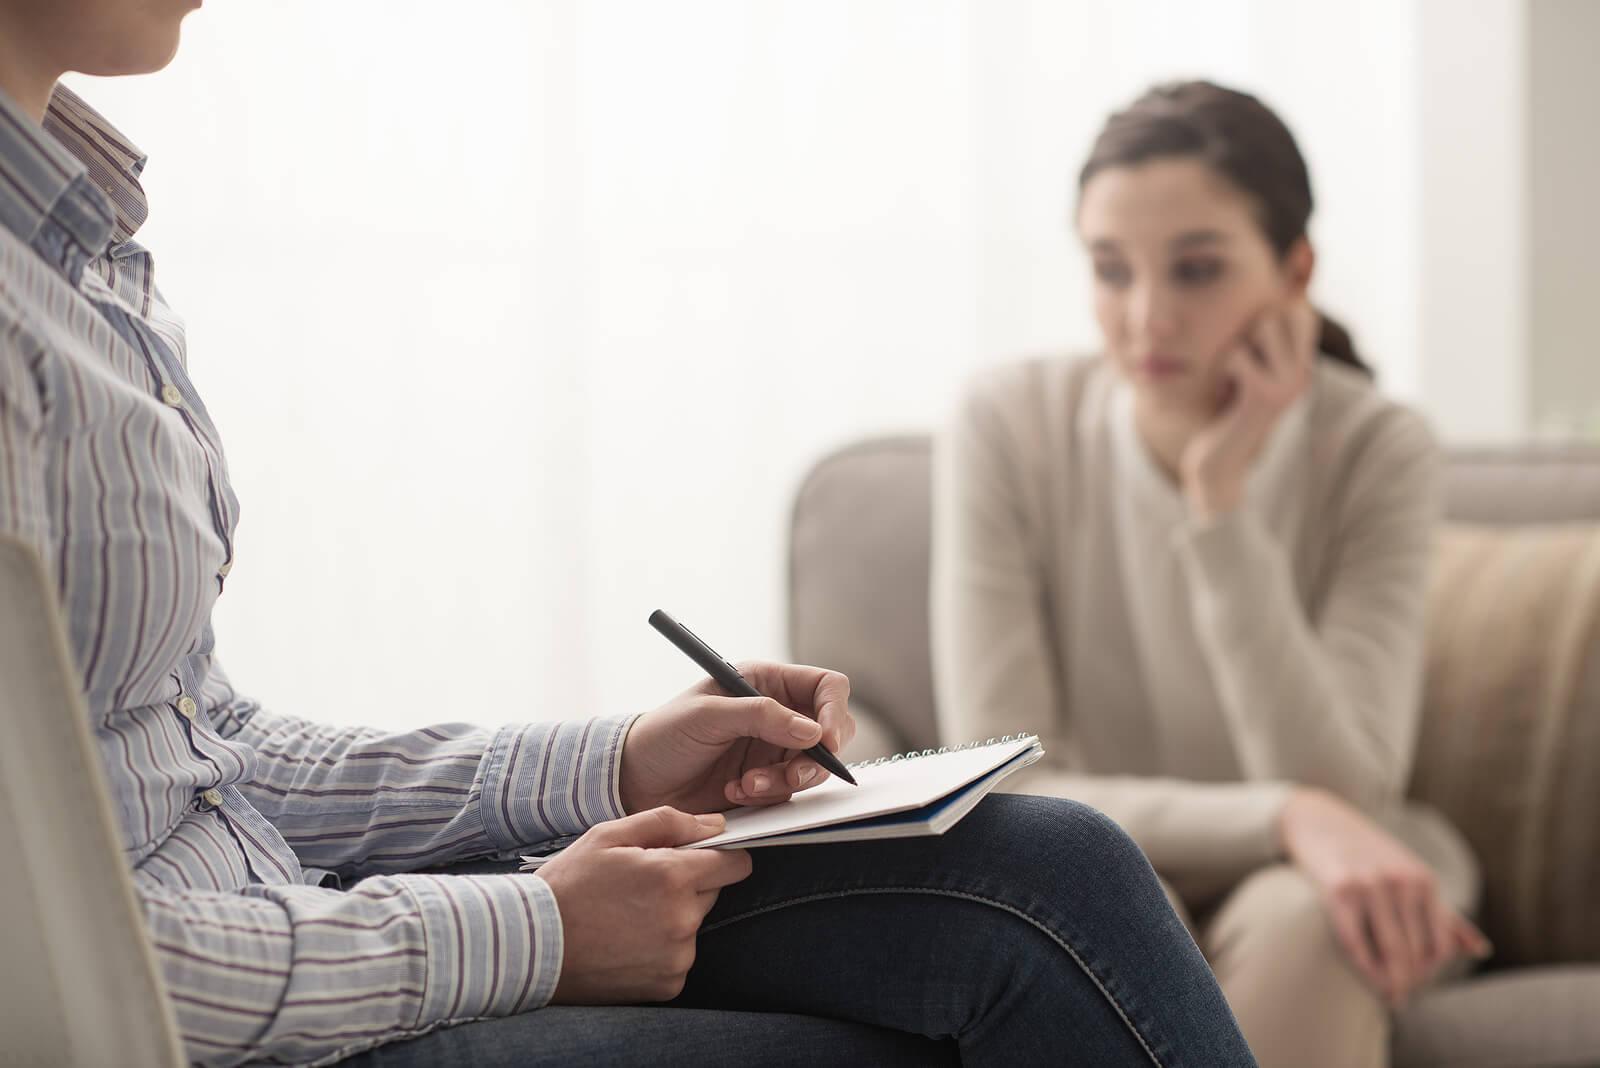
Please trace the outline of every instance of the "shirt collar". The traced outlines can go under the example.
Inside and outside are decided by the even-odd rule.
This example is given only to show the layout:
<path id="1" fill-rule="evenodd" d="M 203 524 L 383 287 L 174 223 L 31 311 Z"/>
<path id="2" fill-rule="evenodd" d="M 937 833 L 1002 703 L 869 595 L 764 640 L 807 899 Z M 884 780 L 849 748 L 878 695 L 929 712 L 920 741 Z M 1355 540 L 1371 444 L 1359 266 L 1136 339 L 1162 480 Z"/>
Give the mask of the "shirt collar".
<path id="1" fill-rule="evenodd" d="M 21 111 L 4 93 L 0 93 L 0 223 L 72 277 L 84 261 L 103 253 L 110 244 L 128 240 L 144 221 L 149 209 L 139 178 L 147 157 L 72 91 L 58 84 L 50 100 L 42 127 Z"/>

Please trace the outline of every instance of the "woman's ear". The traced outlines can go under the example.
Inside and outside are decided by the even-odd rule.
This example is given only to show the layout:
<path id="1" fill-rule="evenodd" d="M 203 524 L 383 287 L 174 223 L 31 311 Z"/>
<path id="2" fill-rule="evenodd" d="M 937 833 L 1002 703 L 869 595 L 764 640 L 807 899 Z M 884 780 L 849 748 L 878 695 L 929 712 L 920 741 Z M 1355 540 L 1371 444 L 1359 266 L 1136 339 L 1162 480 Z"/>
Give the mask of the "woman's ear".
<path id="1" fill-rule="evenodd" d="M 1283 260 L 1285 278 L 1291 297 L 1300 298 L 1306 295 L 1314 272 L 1316 259 L 1314 248 L 1307 237 L 1301 236 L 1290 246 Z"/>

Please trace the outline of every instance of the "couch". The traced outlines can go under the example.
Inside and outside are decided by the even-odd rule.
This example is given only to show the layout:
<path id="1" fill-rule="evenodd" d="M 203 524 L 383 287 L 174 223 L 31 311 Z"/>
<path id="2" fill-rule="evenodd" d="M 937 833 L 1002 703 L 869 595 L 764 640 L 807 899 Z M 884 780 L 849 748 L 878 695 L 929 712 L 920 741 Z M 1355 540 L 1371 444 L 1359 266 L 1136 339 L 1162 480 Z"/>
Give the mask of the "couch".
<path id="1" fill-rule="evenodd" d="M 1511 448 L 1451 451 L 1445 465 L 1445 517 L 1432 592 L 1422 733 L 1411 794 L 1441 809 L 1467 836 L 1485 869 L 1485 928 L 1497 954 L 1477 975 L 1427 990 L 1396 1018 L 1393 1048 L 1395 1065 L 1464 1068 L 1600 1065 L 1600 610 L 1600 448 Z M 815 464 L 795 497 L 789 533 L 789 654 L 799 662 L 828 665 L 849 674 L 859 730 L 850 759 L 939 746 L 929 654 L 928 613 L 930 438 L 914 435 L 864 440 L 839 449 Z"/>

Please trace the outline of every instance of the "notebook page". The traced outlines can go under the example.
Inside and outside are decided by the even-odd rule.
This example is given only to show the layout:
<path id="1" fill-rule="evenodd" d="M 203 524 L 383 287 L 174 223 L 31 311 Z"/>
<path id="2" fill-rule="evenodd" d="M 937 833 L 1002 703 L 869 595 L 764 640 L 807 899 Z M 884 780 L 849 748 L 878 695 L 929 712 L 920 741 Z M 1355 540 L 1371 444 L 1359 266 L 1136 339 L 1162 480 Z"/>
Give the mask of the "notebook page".
<path id="1" fill-rule="evenodd" d="M 882 763 L 868 763 L 851 768 L 859 783 L 854 787 L 833 777 L 822 785 L 795 795 L 790 801 L 770 807 L 736 809 L 726 813 L 727 828 L 722 833 L 694 844 L 689 848 L 707 848 L 733 844 L 751 839 L 888 814 L 923 807 L 989 772 L 1013 756 L 1037 744 L 1037 739 L 1029 736 L 1017 740 Z"/>

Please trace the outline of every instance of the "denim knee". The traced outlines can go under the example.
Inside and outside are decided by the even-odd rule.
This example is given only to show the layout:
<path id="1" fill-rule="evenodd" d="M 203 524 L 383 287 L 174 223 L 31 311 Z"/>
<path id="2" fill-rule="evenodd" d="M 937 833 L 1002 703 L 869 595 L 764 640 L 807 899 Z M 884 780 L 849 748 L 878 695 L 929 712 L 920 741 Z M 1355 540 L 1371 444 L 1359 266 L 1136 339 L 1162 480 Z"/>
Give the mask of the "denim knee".
<path id="1" fill-rule="evenodd" d="M 1140 848 L 1119 825 L 1089 805 L 1068 799 L 1020 794 L 991 795 L 968 819 L 978 819 L 985 845 L 1037 860 L 1050 860 L 1051 866 L 1072 865 L 1081 873 L 1086 870 L 1117 871 L 1141 877 L 1150 867 Z"/>
<path id="2" fill-rule="evenodd" d="M 1061 900 L 1064 894 L 1079 910 L 1104 905 L 1112 908 L 1171 911 L 1158 880 L 1142 851 L 1120 826 L 1092 807 L 1072 800 L 1029 795 L 992 795 L 959 825 L 980 855 L 980 867 L 997 877 L 1001 872 L 1013 891 L 1028 899 Z"/>

